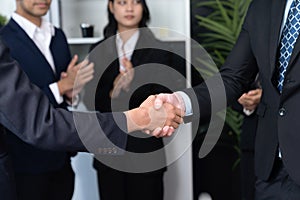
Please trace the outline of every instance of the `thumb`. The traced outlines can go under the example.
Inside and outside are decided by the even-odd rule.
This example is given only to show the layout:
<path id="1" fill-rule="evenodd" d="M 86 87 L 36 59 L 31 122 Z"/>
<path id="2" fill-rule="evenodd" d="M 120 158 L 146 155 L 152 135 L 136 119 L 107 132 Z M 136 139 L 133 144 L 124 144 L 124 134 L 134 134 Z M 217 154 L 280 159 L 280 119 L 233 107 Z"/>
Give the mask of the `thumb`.
<path id="1" fill-rule="evenodd" d="M 65 78 L 69 75 L 65 72 L 62 72 L 61 74 L 61 78 Z"/>
<path id="2" fill-rule="evenodd" d="M 255 95 L 257 92 L 257 90 L 252 90 L 247 93 L 250 95 Z"/>
<path id="3" fill-rule="evenodd" d="M 68 70 L 75 66 L 78 60 L 78 55 L 74 55 L 74 56 L 68 66 L 68 69 L 66 70 Z"/>
<path id="4" fill-rule="evenodd" d="M 127 70 L 133 69 L 132 68 L 132 64 L 130 60 L 128 60 L 125 56 L 122 61 L 122 63 L 126 69 Z"/>
<path id="5" fill-rule="evenodd" d="M 163 94 L 158 94 L 160 95 L 157 95 L 155 100 L 154 103 L 154 107 L 157 111 L 158 110 L 162 107 L 163 103 L 167 102 L 167 95 Z"/>

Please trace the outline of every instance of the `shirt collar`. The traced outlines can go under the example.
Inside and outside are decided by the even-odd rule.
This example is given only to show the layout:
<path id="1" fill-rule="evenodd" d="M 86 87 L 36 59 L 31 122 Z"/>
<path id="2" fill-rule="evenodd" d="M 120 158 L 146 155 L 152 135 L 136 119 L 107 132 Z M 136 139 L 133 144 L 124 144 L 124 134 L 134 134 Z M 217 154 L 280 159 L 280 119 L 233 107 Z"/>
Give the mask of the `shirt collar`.
<path id="1" fill-rule="evenodd" d="M 116 37 L 116 41 L 118 49 L 121 49 L 124 44 L 124 49 L 126 52 L 127 53 L 129 51 L 134 51 L 134 49 L 138 40 L 139 36 L 139 30 L 138 30 L 126 41 L 125 45 L 123 42 L 120 36 L 120 34 L 118 31 Z"/>
<path id="2" fill-rule="evenodd" d="M 28 36 L 32 39 L 34 38 L 34 34 L 35 34 L 37 30 L 41 30 L 50 33 L 52 37 L 53 36 L 55 35 L 55 30 L 53 25 L 45 20 L 46 19 L 42 18 L 42 22 L 40 27 L 37 26 L 33 23 L 27 19 L 20 15 L 15 12 L 12 15 L 12 19 L 18 24 L 22 27 L 22 29 L 26 32 Z"/>

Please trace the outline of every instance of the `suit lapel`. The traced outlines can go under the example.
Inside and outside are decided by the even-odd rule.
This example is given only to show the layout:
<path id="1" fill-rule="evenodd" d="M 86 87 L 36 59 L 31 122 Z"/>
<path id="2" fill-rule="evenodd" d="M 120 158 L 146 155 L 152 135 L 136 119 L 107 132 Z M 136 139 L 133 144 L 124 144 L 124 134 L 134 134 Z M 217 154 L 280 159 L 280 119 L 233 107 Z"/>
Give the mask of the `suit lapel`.
<path id="1" fill-rule="evenodd" d="M 140 31 L 140 35 L 136 45 L 135 50 L 133 53 L 132 57 L 132 61 L 134 65 L 139 65 L 150 62 L 152 62 L 147 59 L 150 59 L 152 50 L 144 50 L 147 48 L 155 46 L 154 41 L 155 43 L 155 40 L 153 36 L 148 32 L 150 30 L 146 29 L 141 29 Z"/>
<path id="2" fill-rule="evenodd" d="M 271 74 L 273 74 L 276 65 L 277 57 L 276 55 L 277 53 L 279 41 L 280 30 L 284 13 L 286 1 L 284 0 L 273 0 L 271 4 L 271 19 L 270 28 L 271 32 L 270 39 L 270 58 L 271 70 Z"/>
<path id="3" fill-rule="evenodd" d="M 47 67 L 42 69 L 38 68 L 36 69 L 38 70 L 47 71 L 48 74 L 53 74 L 54 78 L 55 76 L 55 75 L 50 65 L 43 54 L 42 53 L 38 48 L 33 41 L 26 33 L 14 20 L 10 20 L 9 26 L 13 29 L 12 30 L 16 31 L 16 40 L 19 40 L 20 43 L 24 44 L 24 48 L 29 49 L 35 56 L 36 54 L 36 58 L 40 58 L 42 63 L 43 62 L 47 64 L 41 64 L 40 67 L 44 66 L 48 66 Z"/>
<path id="4" fill-rule="evenodd" d="M 40 52 L 32 40 L 26 33 L 15 21 L 11 19 L 8 24 L 12 30 L 16 32 L 17 39 L 22 43 L 24 43 L 24 46 L 29 49 L 35 53 L 40 53 Z"/>

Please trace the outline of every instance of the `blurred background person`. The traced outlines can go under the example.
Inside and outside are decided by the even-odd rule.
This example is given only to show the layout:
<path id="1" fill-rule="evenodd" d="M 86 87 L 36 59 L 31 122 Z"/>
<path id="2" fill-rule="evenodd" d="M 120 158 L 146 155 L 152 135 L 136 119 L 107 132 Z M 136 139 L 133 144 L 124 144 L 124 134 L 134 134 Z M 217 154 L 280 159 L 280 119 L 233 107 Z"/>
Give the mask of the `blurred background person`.
<path id="1" fill-rule="evenodd" d="M 160 55 L 161 52 L 157 53 L 156 50 L 148 49 L 137 51 L 135 49 L 139 42 L 158 42 L 154 37 L 150 30 L 145 33 L 140 32 L 138 28 L 147 26 L 150 16 L 148 8 L 144 0 L 110 0 L 108 3 L 108 17 L 109 21 L 104 30 L 104 35 L 105 39 L 94 45 L 94 47 L 103 42 L 108 38 L 117 34 L 116 39 L 107 51 L 108 54 L 115 55 L 116 60 L 106 70 L 100 80 L 97 88 L 95 106 L 96 110 L 103 112 L 112 112 L 111 104 L 113 100 L 118 108 L 112 108 L 119 111 L 125 110 L 128 105 L 124 105 L 128 96 L 131 92 L 130 84 L 135 77 L 134 67 L 151 62 L 166 63 L 166 53 Z M 100 196 L 100 200 L 141 200 L 139 199 L 149 200 L 154 199 L 159 200 L 163 200 L 163 175 L 167 168 L 163 168 L 152 172 L 144 173 L 130 173 L 119 171 L 109 167 L 95 159 L 94 166 L 97 171 Z M 131 152 L 142 153 L 151 152 L 163 148 L 163 140 L 153 137 L 141 138 L 129 136 L 126 150 Z M 165 89 L 156 84 L 150 84 L 141 88 L 135 92 L 129 103 L 129 108 L 137 107 L 142 101 L 152 94 L 156 94 L 160 91 L 165 91 Z M 161 153 L 159 160 L 165 159 L 165 155 Z"/>
<path id="2" fill-rule="evenodd" d="M 4 43 L 9 47 L 12 57 L 18 61 L 20 65 L 32 82 L 42 89 L 54 106 L 67 109 L 67 105 L 76 105 L 78 102 L 78 94 L 84 85 L 93 78 L 93 65 L 86 60 L 76 65 L 78 57 L 76 56 L 72 59 L 66 38 L 62 30 L 54 27 L 53 25 L 42 18 L 48 11 L 52 0 L 39 1 L 25 0 L 16 0 L 16 10 L 13 14 L 7 25 L 1 29 L 1 37 Z M 49 199 L 64 200 L 71 199 L 73 194 L 74 184 L 74 175 L 70 161 L 70 153 L 66 152 L 51 151 L 41 150 L 23 142 L 13 134 L 7 134 L 9 146 L 10 154 L 12 158 L 16 182 L 18 199 L 23 200 L 45 200 Z M 74 83 L 76 77 L 78 83 L 74 89 Z M 81 66 L 87 66 L 82 70 L 78 70 Z"/>
<path id="3" fill-rule="evenodd" d="M 161 76 L 165 80 L 168 75 L 172 76 L 163 72 L 157 65 L 166 65 L 172 67 L 175 71 L 184 75 L 185 71 L 185 60 L 177 57 L 169 52 L 158 48 L 168 44 L 158 40 L 147 26 L 150 18 L 149 10 L 145 0 L 108 0 L 108 23 L 104 30 L 104 39 L 92 46 L 91 57 L 100 57 L 111 58 L 113 62 L 106 66 L 98 64 L 103 62 L 95 62 L 95 77 L 94 81 L 98 79 L 95 98 L 85 99 L 85 102 L 88 108 L 95 103 L 95 109 L 102 112 L 121 111 L 137 107 L 150 95 L 162 92 L 172 92 L 168 87 L 155 83 L 154 79 L 148 83 L 143 82 L 154 73 L 156 77 Z M 95 159 L 94 160 L 94 166 L 97 171 L 100 196 L 100 200 L 162 200 L 164 195 L 163 178 L 166 167 L 161 168 L 153 171 L 143 173 L 125 172 L 114 169 Z M 164 147 L 162 139 L 151 137 L 143 138 L 143 132 L 133 134 L 138 137 L 129 136 L 127 143 L 127 151 L 137 153 L 150 153 Z M 185 88 L 185 80 L 181 79 L 175 80 L 171 78 L 169 80 L 174 88 Z M 160 162 L 165 163 L 165 151 L 160 151 L 155 158 L 155 162 Z M 141 164 L 133 160 L 128 159 L 122 164 L 134 168 Z M 103 70 L 103 74 L 98 77 L 99 71 Z M 149 67 L 154 71 L 149 71 Z M 92 100 L 95 101 L 88 103 L 87 102 Z"/>

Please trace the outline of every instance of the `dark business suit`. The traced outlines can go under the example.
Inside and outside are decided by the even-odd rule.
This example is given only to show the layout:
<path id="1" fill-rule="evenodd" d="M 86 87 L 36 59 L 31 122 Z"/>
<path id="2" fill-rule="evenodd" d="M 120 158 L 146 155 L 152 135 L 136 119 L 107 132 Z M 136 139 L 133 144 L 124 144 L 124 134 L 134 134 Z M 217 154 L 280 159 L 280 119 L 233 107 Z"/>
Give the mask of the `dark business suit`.
<path id="1" fill-rule="evenodd" d="M 112 154 L 121 154 L 123 151 L 113 146 L 107 141 L 107 137 L 120 147 L 124 148 L 127 140 L 121 129 L 126 130 L 126 119 L 123 113 L 115 113 L 114 118 L 110 112 L 105 114 L 95 113 L 72 113 L 62 109 L 55 109 L 50 103 L 48 99 L 39 88 L 31 84 L 28 78 L 15 61 L 11 59 L 8 50 L 0 40 L 0 43 L 0 104 L 0 189 L 1 199 L 10 200 L 16 200 L 15 185 L 9 155 L 7 152 L 7 145 L 4 138 L 6 134 L 3 127 L 5 127 L 24 141 L 43 149 L 62 151 L 84 151 L 88 150 L 92 152 L 105 154 L 108 149 L 113 149 Z M 102 128 L 100 131 L 98 127 L 99 123 Z"/>
<path id="2" fill-rule="evenodd" d="M 21 140 L 13 134 L 7 134 L 10 153 L 16 175 L 17 191 L 19 199 L 62 199 L 64 200 L 72 198 L 74 187 L 74 173 L 71 166 L 70 155 L 66 152 L 41 150 L 26 143 Z M 61 72 L 66 71 L 71 58 L 70 52 L 66 38 L 62 30 L 55 28 L 55 34 L 51 40 L 50 48 L 53 58 L 56 73 L 54 73 L 50 65 L 42 53 L 31 38 L 26 33 L 12 18 L 5 27 L 4 26 L 0 33 L 5 44 L 10 50 L 12 58 L 18 61 L 21 67 L 32 82 L 42 89 L 49 99 L 52 104 L 56 107 L 67 109 L 67 104 L 65 100 L 60 104 L 57 103 L 52 92 L 49 87 L 50 84 L 59 81 Z"/>
<path id="3" fill-rule="evenodd" d="M 95 98 L 95 108 L 101 112 L 122 111 L 138 107 L 149 95 L 156 94 L 163 92 L 171 92 L 171 90 L 181 89 L 185 88 L 185 80 L 173 78 L 171 84 L 174 88 L 169 88 L 165 85 L 158 85 L 154 78 L 150 82 L 146 80 L 147 76 L 163 76 L 166 81 L 165 73 L 159 70 L 155 63 L 166 65 L 175 68 L 181 73 L 185 73 L 185 64 L 183 59 L 177 58 L 179 62 L 174 62 L 169 52 L 158 49 L 163 43 L 158 41 L 148 29 L 141 31 L 136 45 L 136 49 L 133 53 L 131 60 L 132 64 L 135 69 L 135 75 L 131 85 L 130 91 L 126 92 L 122 91 L 117 98 L 111 99 L 109 95 L 113 87 L 113 82 L 120 72 L 119 71 L 120 64 L 118 58 L 115 38 L 101 41 L 93 46 L 94 50 L 93 53 L 103 57 L 112 57 L 112 63 L 107 67 L 102 65 L 101 58 L 95 65 L 96 71 L 100 69 L 105 70 L 101 77 L 95 76 L 95 80 L 100 79 L 97 88 Z M 142 199 L 146 200 L 157 199 L 155 200 L 163 199 L 163 174 L 167 167 L 151 172 L 143 173 L 132 173 L 120 172 L 105 165 L 95 159 L 94 166 L 98 173 L 98 180 L 101 200 L 138 200 Z M 154 137 L 146 138 L 140 138 L 129 136 L 127 142 L 127 146 L 126 150 L 132 152 L 143 153 L 152 152 L 163 148 L 163 141 Z M 165 156 L 163 151 L 155 158 L 156 161 L 165 163 Z M 133 170 L 135 160 L 125 160 L 123 165 L 132 165 Z M 96 46 L 100 44 L 105 51 L 101 52 Z M 149 46 L 154 46 L 158 48 L 144 48 Z M 134 135 L 142 135 L 142 132 L 138 132 Z M 145 64 L 150 64 L 150 66 L 142 66 Z M 136 85 L 140 88 L 135 88 Z"/>
<path id="4" fill-rule="evenodd" d="M 289 176 L 296 184 L 300 185 L 300 163 L 299 156 L 300 148 L 299 144 L 300 138 L 299 129 L 300 105 L 299 107 L 300 95 L 299 89 L 300 83 L 300 70 L 299 66 L 300 62 L 299 56 L 300 46 L 300 40 L 297 41 L 287 70 L 283 89 L 281 94 L 277 91 L 278 69 L 278 50 L 280 29 L 286 2 L 285 0 L 254 0 L 251 4 L 239 37 L 236 44 L 224 65 L 221 69 L 221 74 L 225 84 L 227 99 L 230 104 L 238 98 L 244 92 L 248 90 L 259 70 L 260 79 L 263 92 L 260 105 L 257 107 L 258 121 L 255 144 L 255 171 L 259 180 L 268 181 L 273 177 L 271 173 L 278 155 L 278 147 L 280 147 L 283 159 L 284 166 Z M 211 114 L 206 103 L 209 98 L 205 84 L 194 88 L 197 94 L 196 100 L 192 96 L 193 105 L 197 107 L 198 103 L 201 109 L 201 117 L 206 117 Z M 216 99 L 226 97 L 218 96 L 222 90 L 218 88 L 219 84 L 214 86 Z M 190 90 L 186 91 L 191 95 Z M 213 83 L 216 79 L 211 80 Z"/>

